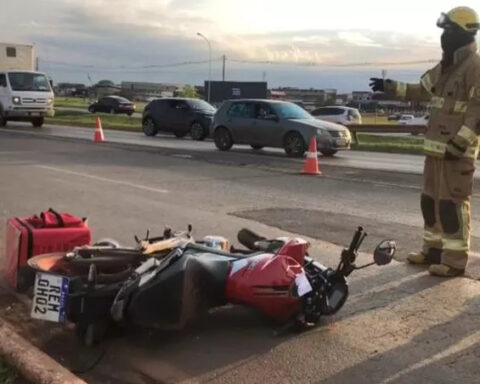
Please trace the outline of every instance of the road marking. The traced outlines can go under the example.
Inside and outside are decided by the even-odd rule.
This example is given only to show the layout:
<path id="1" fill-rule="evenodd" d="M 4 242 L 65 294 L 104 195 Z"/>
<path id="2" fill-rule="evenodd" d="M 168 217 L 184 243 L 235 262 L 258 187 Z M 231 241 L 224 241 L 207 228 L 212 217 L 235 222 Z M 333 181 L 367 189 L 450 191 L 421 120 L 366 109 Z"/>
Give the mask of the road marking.
<path id="1" fill-rule="evenodd" d="M 91 179 L 99 181 L 107 182 L 113 184 L 126 186 L 147 191 L 151 192 L 160 193 L 164 194 L 169 192 L 167 190 L 155 188 L 139 184 L 136 184 L 108 178 L 97 176 L 92 175 L 74 171 L 68 170 L 61 168 L 54 167 L 42 165 L 35 165 L 35 167 L 52 171 L 54 171 L 77 176 Z"/>

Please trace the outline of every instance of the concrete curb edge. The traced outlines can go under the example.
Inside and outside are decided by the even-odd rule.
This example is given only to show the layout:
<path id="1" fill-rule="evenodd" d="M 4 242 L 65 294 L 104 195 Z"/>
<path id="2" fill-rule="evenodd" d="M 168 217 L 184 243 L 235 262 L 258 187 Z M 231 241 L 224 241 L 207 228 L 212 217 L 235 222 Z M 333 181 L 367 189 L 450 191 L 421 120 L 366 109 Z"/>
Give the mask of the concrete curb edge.
<path id="1" fill-rule="evenodd" d="M 8 322 L 0 318 L 0 356 L 5 359 L 8 364 L 18 371 L 20 375 L 33 384 L 88 384 L 76 376 L 18 334 Z"/>

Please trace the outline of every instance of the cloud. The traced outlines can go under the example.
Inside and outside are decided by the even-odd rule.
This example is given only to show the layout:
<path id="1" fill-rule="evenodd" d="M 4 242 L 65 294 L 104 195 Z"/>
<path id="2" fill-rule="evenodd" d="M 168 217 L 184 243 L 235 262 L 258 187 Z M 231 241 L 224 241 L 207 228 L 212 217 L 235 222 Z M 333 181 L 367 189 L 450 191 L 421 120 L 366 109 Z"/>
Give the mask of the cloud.
<path id="1" fill-rule="evenodd" d="M 35 42 L 42 67 L 59 80 L 84 78 L 87 71 L 100 76 L 116 80 L 137 79 L 159 81 L 201 83 L 206 74 L 206 65 L 142 71 L 123 71 L 104 68 L 123 66 L 129 67 L 208 59 L 207 45 L 196 34 L 199 30 L 211 39 L 213 51 L 213 58 L 217 58 L 224 54 L 230 59 L 279 62 L 280 66 L 229 62 L 227 73 L 241 79 L 261 79 L 263 71 L 268 71 L 269 80 L 274 84 L 294 81 L 300 84 L 314 83 L 321 77 L 323 83 L 330 84 L 330 77 L 337 78 L 333 73 L 352 73 L 351 79 L 363 76 L 375 67 L 364 68 L 361 76 L 357 69 L 339 69 L 335 72 L 326 71 L 325 65 L 333 66 L 344 63 L 413 61 L 439 57 L 439 43 L 429 36 L 360 29 L 329 30 L 319 29 L 298 30 L 264 33 L 226 33 L 214 12 L 208 11 L 214 2 L 210 0 L 91 0 L 87 1 L 69 0 L 2 0 L 7 2 L 0 19 L 8 38 L 14 41 Z M 215 75 L 220 73 L 220 63 L 214 62 Z M 54 62 L 74 63 L 78 67 L 54 64 Z M 289 63 L 312 64 L 303 67 L 288 66 Z M 92 65 L 94 68 L 79 68 L 78 65 Z M 425 68 L 421 67 L 412 67 L 415 73 Z M 20 6 L 25 12 L 17 12 Z"/>

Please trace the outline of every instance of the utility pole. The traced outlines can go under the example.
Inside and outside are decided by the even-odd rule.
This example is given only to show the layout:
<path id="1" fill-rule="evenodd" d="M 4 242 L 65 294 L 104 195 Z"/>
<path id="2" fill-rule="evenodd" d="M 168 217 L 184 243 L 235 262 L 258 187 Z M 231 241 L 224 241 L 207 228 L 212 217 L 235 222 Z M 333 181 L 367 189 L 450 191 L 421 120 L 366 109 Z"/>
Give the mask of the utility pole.
<path id="1" fill-rule="evenodd" d="M 209 50 L 209 68 L 208 83 L 207 100 L 210 104 L 211 93 L 211 89 L 212 65 L 212 50 L 210 41 L 205 37 L 202 33 L 198 32 L 197 35 L 202 38 L 207 42 Z"/>
<path id="2" fill-rule="evenodd" d="M 223 55 L 222 60 L 223 58 L 222 74 L 222 80 L 224 83 L 225 79 L 225 75 L 226 59 L 226 55 Z"/>

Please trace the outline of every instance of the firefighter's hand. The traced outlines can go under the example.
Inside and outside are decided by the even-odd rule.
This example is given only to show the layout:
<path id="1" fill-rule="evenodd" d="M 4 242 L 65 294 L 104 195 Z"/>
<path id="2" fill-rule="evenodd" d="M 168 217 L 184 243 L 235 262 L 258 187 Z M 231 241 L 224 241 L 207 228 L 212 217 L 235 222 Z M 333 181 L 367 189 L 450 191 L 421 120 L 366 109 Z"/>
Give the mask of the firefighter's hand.
<path id="1" fill-rule="evenodd" d="M 459 160 L 459 157 L 458 157 L 447 150 L 445 153 L 444 158 L 446 161 Z"/>
<path id="2" fill-rule="evenodd" d="M 457 160 L 461 158 L 459 157 L 462 157 L 466 150 L 466 148 L 463 148 L 458 145 L 451 140 L 447 143 L 444 159 L 448 161 L 449 160 Z"/>
<path id="3" fill-rule="evenodd" d="M 371 81 L 369 85 L 371 88 L 373 92 L 384 92 L 384 80 L 380 78 L 370 78 L 370 82 Z"/>

